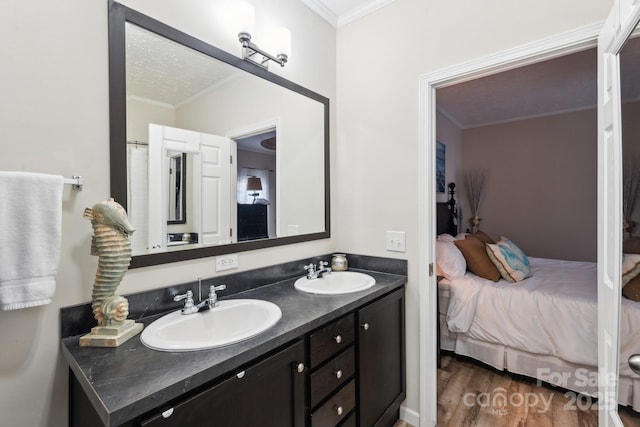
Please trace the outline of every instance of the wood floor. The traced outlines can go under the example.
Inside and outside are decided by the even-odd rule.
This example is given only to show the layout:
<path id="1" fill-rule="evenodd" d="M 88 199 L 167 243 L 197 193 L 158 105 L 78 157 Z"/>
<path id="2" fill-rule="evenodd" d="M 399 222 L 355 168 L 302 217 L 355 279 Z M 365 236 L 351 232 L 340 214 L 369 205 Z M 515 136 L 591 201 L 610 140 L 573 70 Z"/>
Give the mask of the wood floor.
<path id="1" fill-rule="evenodd" d="M 535 381 L 501 372 L 469 360 L 443 355 L 441 367 L 438 371 L 438 427 L 460 427 L 464 426 L 493 427 L 544 427 L 548 426 L 577 427 L 598 426 L 598 412 L 595 408 L 595 402 L 588 397 L 561 389 L 536 385 Z M 619 408 L 620 416 L 625 426 L 640 426 L 640 413 L 634 412 L 627 408 Z"/>

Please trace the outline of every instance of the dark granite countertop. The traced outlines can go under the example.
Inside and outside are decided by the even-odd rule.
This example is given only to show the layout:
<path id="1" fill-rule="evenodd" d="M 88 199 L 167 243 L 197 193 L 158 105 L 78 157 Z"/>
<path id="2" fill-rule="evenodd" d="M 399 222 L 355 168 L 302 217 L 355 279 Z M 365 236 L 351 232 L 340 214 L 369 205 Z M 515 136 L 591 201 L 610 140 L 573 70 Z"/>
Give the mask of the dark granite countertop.
<path id="1" fill-rule="evenodd" d="M 295 278 L 286 280 L 238 293 L 223 299 L 240 298 L 253 298 L 266 300 L 276 304 L 282 309 L 282 318 L 275 326 L 258 336 L 236 344 L 216 349 L 174 353 L 151 350 L 142 344 L 139 335 L 116 348 L 92 348 L 79 346 L 79 336 L 73 336 L 62 339 L 62 350 L 66 360 L 106 426 L 115 426 L 139 416 L 202 385 L 242 367 L 258 357 L 300 337 L 320 326 L 404 285 L 407 280 L 406 275 L 383 273 L 366 270 L 376 279 L 376 283 L 371 289 L 356 293 L 332 296 L 308 294 L 294 289 Z M 158 315 L 139 320 L 147 323 L 155 319 Z"/>

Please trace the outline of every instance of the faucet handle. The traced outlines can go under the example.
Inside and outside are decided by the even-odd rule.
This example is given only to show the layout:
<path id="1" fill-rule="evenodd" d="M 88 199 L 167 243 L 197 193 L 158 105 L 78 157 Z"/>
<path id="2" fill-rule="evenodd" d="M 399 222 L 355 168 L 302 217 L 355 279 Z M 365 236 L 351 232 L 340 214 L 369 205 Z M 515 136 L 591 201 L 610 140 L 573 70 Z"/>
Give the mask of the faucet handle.
<path id="1" fill-rule="evenodd" d="M 209 296 L 207 301 L 209 305 L 209 308 L 213 308 L 218 306 L 219 305 L 218 298 L 216 291 L 226 290 L 226 285 L 223 284 L 218 286 L 212 285 L 209 288 Z"/>
<path id="2" fill-rule="evenodd" d="M 308 271 L 311 273 L 315 272 L 315 268 L 316 266 L 312 263 L 309 264 L 304 266 L 304 269 Z"/>
<path id="3" fill-rule="evenodd" d="M 328 266 L 329 263 L 325 261 L 319 261 L 318 265 L 319 269 L 321 269 L 327 266 Z"/>
<path id="4" fill-rule="evenodd" d="M 193 292 L 189 289 L 185 294 L 179 295 L 174 296 L 174 301 L 178 301 L 185 300 L 184 306 L 181 310 L 182 314 L 190 314 L 198 311 L 198 308 L 195 306 L 193 298 Z"/>
<path id="5" fill-rule="evenodd" d="M 188 304 L 190 299 L 192 304 L 193 302 L 193 292 L 190 290 L 188 290 L 185 294 L 177 295 L 174 296 L 173 300 L 177 302 L 186 299 L 186 301 L 187 299 L 186 304 Z"/>

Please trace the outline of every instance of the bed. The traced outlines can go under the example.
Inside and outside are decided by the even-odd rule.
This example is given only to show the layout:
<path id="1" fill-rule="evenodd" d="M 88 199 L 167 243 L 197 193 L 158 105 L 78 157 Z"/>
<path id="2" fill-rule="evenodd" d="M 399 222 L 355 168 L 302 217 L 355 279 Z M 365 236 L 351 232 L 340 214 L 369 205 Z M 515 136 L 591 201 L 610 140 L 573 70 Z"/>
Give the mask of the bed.
<path id="1" fill-rule="evenodd" d="M 597 396 L 597 264 L 593 263 L 528 257 L 530 276 L 514 283 L 501 278 L 496 281 L 485 279 L 451 262 L 450 239 L 466 239 L 466 233 L 451 237 L 449 230 L 439 228 L 436 256 L 439 276 L 448 273 L 438 281 L 438 304 L 440 328 L 440 348 L 478 360 L 497 369 L 523 375 L 590 396 Z M 630 355 L 640 352 L 640 303 L 622 297 L 621 312 L 621 337 L 619 403 L 640 412 L 640 377 L 631 370 L 627 362 Z M 444 204 L 439 202 L 438 215 L 447 215 Z"/>

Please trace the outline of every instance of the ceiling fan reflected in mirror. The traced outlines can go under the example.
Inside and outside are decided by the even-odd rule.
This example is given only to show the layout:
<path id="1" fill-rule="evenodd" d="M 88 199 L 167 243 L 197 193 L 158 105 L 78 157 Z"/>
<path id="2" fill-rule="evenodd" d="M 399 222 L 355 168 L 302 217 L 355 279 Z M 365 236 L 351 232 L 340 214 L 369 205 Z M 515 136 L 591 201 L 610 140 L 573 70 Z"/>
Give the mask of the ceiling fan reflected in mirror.
<path id="1" fill-rule="evenodd" d="M 268 138 L 261 141 L 260 144 L 263 148 L 270 150 L 276 150 L 276 137 L 274 136 L 269 138 Z"/>

